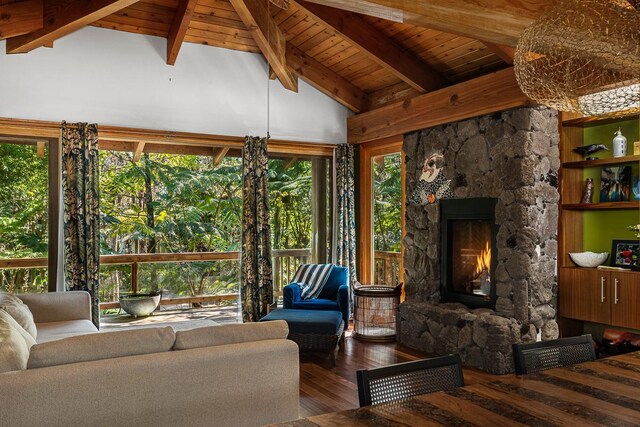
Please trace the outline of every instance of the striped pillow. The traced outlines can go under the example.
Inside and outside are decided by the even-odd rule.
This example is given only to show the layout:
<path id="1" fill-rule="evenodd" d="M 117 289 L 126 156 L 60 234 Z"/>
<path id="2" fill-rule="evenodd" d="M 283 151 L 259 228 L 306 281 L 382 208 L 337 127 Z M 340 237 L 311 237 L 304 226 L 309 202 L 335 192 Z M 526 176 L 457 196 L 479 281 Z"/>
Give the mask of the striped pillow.
<path id="1" fill-rule="evenodd" d="M 301 264 L 293 277 L 292 282 L 303 284 L 301 294 L 302 299 L 305 300 L 317 298 L 326 283 L 329 276 L 334 266 L 333 264 Z"/>

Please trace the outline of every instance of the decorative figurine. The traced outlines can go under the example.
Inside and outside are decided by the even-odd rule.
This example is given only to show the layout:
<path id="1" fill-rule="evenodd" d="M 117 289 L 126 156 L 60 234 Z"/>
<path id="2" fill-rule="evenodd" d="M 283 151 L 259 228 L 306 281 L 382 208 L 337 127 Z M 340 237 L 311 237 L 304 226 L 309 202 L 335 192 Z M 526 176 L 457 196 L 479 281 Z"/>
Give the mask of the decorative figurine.
<path id="1" fill-rule="evenodd" d="M 587 145 L 579 147 L 574 148 L 573 151 L 580 153 L 583 157 L 586 157 L 591 154 L 602 150 L 607 150 L 608 152 L 608 149 L 605 145 L 601 144 L 589 144 L 591 145 Z M 589 157 L 588 160 L 590 160 Z"/>
<path id="2" fill-rule="evenodd" d="M 623 136 L 621 132 L 621 128 L 614 134 L 616 135 L 613 139 L 612 143 L 613 151 L 613 157 L 621 157 L 626 156 L 627 146 L 627 138 Z"/>
<path id="3" fill-rule="evenodd" d="M 594 183 L 592 178 L 587 178 L 585 184 L 585 185 L 582 196 L 581 203 L 584 204 L 592 203 L 593 201 Z"/>

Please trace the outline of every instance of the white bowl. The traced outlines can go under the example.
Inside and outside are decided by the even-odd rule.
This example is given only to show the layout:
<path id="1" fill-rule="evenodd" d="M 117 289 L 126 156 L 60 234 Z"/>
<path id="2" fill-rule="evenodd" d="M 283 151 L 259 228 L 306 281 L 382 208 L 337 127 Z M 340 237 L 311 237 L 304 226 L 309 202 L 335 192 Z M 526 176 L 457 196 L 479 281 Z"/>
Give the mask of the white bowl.
<path id="1" fill-rule="evenodd" d="M 574 263 L 581 267 L 596 267 L 604 263 L 607 259 L 609 255 L 609 252 L 597 253 L 586 251 L 588 252 L 574 253 L 569 253 L 570 257 Z"/>

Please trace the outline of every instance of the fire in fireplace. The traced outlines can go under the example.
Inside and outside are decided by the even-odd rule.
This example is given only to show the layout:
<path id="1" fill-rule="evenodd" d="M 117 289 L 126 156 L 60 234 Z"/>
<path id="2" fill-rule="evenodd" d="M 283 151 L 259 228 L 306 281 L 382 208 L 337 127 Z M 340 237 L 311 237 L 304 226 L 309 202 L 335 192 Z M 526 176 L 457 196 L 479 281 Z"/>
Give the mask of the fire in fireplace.
<path id="1" fill-rule="evenodd" d="M 494 252 L 497 229 L 495 222 L 495 211 L 496 199 L 482 198 L 450 199 L 441 201 L 441 301 L 446 302 L 460 302 L 472 308 L 484 307 L 495 308 L 495 289 L 492 279 L 496 263 L 492 253 Z"/>

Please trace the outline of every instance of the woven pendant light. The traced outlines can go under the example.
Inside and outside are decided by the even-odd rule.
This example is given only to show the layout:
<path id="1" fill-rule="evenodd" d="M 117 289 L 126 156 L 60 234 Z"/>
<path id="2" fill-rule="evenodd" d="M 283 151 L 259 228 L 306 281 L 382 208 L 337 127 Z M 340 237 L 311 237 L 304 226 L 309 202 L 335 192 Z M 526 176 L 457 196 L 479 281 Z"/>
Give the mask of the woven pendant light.
<path id="1" fill-rule="evenodd" d="M 522 91 L 532 100 L 561 111 L 576 112 L 586 116 L 614 117 L 640 113 L 640 14 L 630 2 L 623 0 L 563 0 L 556 3 L 522 33 L 517 46 L 514 61 L 516 77 Z"/>

